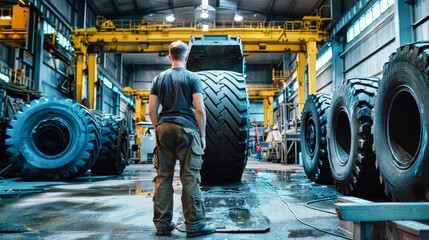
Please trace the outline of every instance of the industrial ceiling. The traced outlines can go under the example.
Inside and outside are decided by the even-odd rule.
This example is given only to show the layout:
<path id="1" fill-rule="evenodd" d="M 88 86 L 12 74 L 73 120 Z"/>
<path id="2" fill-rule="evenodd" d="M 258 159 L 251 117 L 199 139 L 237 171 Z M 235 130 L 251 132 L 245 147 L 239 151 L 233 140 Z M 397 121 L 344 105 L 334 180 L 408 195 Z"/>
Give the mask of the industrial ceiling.
<path id="1" fill-rule="evenodd" d="M 220 0 L 208 0 L 209 5 L 214 6 L 215 12 L 212 20 L 233 20 L 236 13 L 243 15 L 243 21 L 261 21 L 296 20 L 300 19 L 304 16 L 313 14 L 320 5 L 323 0 Z M 108 18 L 139 19 L 150 19 L 165 20 L 166 16 L 173 14 L 176 21 L 193 21 L 198 17 L 195 10 L 202 2 L 202 0 L 89 0 L 96 10 L 98 15 L 102 15 Z M 167 65 L 170 63 L 167 57 L 157 57 L 157 54 L 124 54 L 124 63 L 128 65 Z M 253 53 L 246 57 L 247 64 L 277 64 L 282 60 L 282 53 Z"/>

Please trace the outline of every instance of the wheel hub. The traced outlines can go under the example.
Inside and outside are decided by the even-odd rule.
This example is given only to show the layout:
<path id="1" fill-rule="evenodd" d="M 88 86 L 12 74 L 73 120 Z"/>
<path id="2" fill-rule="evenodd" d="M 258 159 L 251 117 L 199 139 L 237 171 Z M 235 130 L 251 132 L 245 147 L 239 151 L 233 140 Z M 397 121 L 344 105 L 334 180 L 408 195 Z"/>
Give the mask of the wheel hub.
<path id="1" fill-rule="evenodd" d="M 35 145 L 38 150 L 42 153 L 46 155 L 53 156 L 57 155 L 63 152 L 68 146 L 70 142 L 70 132 L 68 128 L 62 119 L 51 119 L 40 123 L 33 131 L 32 137 Z"/>
<path id="2" fill-rule="evenodd" d="M 316 130 L 315 128 L 313 118 L 312 120 L 311 116 L 307 122 L 306 135 L 306 142 L 307 148 L 311 156 L 315 155 L 314 154 L 316 143 Z"/>

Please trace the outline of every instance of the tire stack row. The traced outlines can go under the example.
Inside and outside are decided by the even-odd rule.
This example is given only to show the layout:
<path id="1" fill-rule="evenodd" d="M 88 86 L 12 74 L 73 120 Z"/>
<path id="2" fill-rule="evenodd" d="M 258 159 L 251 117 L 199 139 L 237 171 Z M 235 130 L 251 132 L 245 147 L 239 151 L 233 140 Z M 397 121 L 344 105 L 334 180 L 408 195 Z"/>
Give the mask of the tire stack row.
<path id="1" fill-rule="evenodd" d="M 90 169 L 96 174 L 121 174 L 128 159 L 128 135 L 126 123 L 122 119 L 88 109 L 82 105 L 70 99 L 42 98 L 32 101 L 21 108 L 10 122 L 6 132 L 6 139 L 5 144 L 7 157 L 14 166 L 15 170 L 28 180 L 67 180 L 81 175 Z"/>
<path id="2" fill-rule="evenodd" d="M 302 114 L 301 137 L 301 148 L 304 170 L 309 179 L 318 183 L 329 184 L 331 179 L 340 193 L 350 195 L 367 197 L 378 196 L 384 191 L 389 198 L 394 201 L 429 201 L 429 148 L 428 144 L 429 120 L 429 48 L 429 42 L 420 42 L 403 46 L 390 56 L 389 60 L 385 65 L 382 79 L 374 78 L 354 78 L 346 80 L 337 87 L 333 95 L 321 93 L 310 95 L 305 104 Z"/>

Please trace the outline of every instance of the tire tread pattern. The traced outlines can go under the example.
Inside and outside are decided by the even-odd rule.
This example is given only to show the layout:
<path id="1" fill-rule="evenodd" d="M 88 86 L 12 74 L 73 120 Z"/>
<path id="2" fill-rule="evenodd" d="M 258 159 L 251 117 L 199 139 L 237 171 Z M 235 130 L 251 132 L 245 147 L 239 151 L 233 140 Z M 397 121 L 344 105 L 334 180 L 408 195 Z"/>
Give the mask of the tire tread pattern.
<path id="1" fill-rule="evenodd" d="M 248 157 L 249 127 L 248 96 L 244 78 L 239 73 L 228 71 L 202 71 L 197 73 L 200 77 L 202 81 L 204 93 L 204 102 L 206 107 L 207 117 L 207 131 L 206 135 L 207 143 L 206 153 L 203 157 L 204 161 L 201 171 L 202 180 L 203 184 L 225 184 L 240 181 Z"/>

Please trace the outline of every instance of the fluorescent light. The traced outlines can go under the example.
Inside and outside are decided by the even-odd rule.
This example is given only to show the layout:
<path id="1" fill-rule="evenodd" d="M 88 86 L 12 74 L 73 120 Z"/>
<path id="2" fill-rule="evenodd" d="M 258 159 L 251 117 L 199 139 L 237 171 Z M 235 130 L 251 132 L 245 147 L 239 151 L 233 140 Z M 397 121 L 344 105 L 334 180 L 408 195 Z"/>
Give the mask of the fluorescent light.
<path id="1" fill-rule="evenodd" d="M 203 24 L 202 31 L 204 32 L 208 32 L 209 31 L 209 27 L 208 24 Z"/>
<path id="2" fill-rule="evenodd" d="M 202 0 L 201 6 L 202 5 L 203 7 L 207 7 L 208 5 L 208 0 Z"/>
<path id="3" fill-rule="evenodd" d="M 175 21 L 175 19 L 174 14 L 170 14 L 172 15 L 168 15 L 166 18 L 166 20 L 170 22 Z"/>
<path id="4" fill-rule="evenodd" d="M 201 14 L 201 18 L 208 18 L 209 16 L 208 12 L 206 11 L 208 10 L 203 10 Z"/>
<path id="5" fill-rule="evenodd" d="M 238 21 L 242 21 L 243 20 L 243 16 L 242 16 L 238 14 L 237 13 L 234 17 L 234 20 L 240 22 Z"/>

